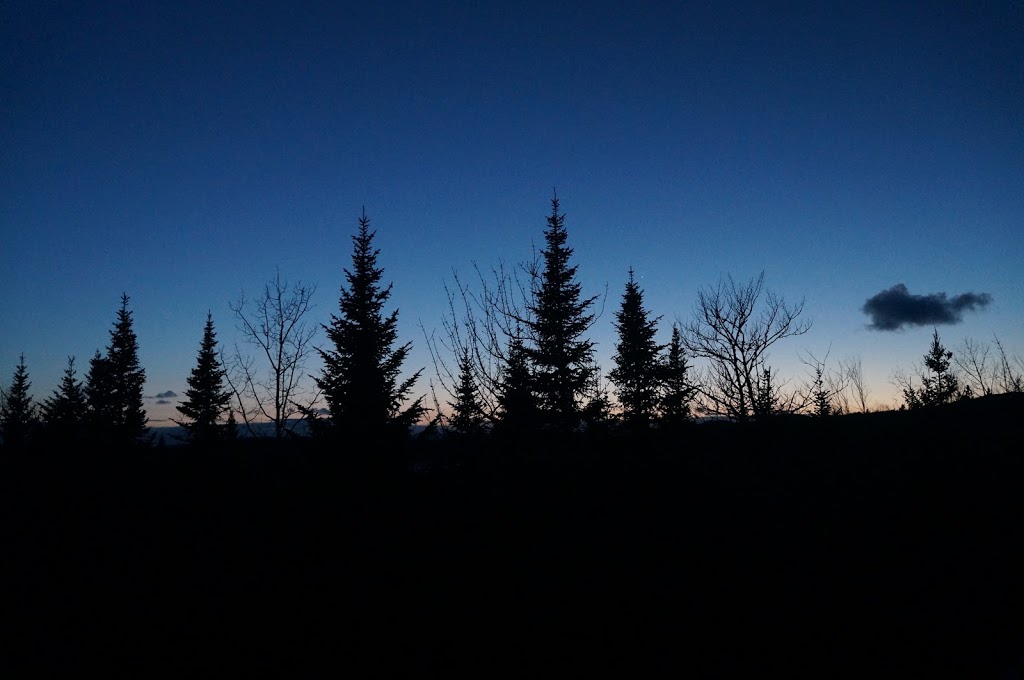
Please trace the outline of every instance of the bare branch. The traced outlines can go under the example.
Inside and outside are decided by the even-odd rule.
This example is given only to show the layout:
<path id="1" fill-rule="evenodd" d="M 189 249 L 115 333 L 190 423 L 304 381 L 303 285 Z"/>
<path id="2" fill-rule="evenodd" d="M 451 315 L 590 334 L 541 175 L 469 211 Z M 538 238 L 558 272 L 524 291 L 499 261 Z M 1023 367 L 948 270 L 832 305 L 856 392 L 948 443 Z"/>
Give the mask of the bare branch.
<path id="1" fill-rule="evenodd" d="M 236 343 L 234 356 L 225 364 L 231 367 L 228 381 L 250 434 L 257 417 L 274 422 L 275 437 L 280 438 L 293 431 L 300 419 L 292 418 L 298 413 L 306 413 L 319 399 L 321 395 L 308 393 L 304 386 L 306 360 L 315 349 L 312 343 L 319 328 L 307 324 L 308 313 L 313 309 L 312 300 L 317 286 L 298 283 L 292 285 L 282 279 L 278 269 L 273 279 L 266 283 L 261 298 L 250 302 L 242 292 L 237 303 L 229 303 L 239 330 L 247 343 L 255 348 L 266 364 L 263 375 L 257 370 L 255 358 L 243 354 Z"/>
<path id="2" fill-rule="evenodd" d="M 730 276 L 713 287 L 700 288 L 691 320 L 682 324 L 686 349 L 692 356 L 707 360 L 708 365 L 700 375 L 698 386 L 698 407 L 706 413 L 720 415 L 740 421 L 764 415 L 762 405 L 774 404 L 780 408 L 797 408 L 800 400 L 796 393 L 781 394 L 781 384 L 774 384 L 767 362 L 769 349 L 781 340 L 806 333 L 810 329 L 811 321 L 798 319 L 803 311 L 803 301 L 791 306 L 771 292 L 764 293 L 764 272 L 741 286 Z"/>

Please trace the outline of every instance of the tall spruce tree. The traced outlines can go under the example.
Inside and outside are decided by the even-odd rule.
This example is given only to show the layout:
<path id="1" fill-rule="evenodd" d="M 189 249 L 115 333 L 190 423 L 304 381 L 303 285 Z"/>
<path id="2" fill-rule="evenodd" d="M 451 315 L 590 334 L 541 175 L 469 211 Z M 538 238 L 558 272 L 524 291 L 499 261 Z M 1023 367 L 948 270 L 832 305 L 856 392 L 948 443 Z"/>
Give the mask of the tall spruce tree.
<path id="1" fill-rule="evenodd" d="M 661 369 L 660 421 L 662 428 L 675 429 L 692 420 L 691 402 L 697 390 L 691 383 L 689 375 L 690 368 L 679 325 L 674 323 L 671 336 Z"/>
<path id="2" fill-rule="evenodd" d="M 374 231 L 369 231 L 370 220 L 363 210 L 353 242 L 352 269 L 343 269 L 348 286 L 342 286 L 339 302 L 340 315 L 332 315 L 330 325 L 324 326 L 329 342 L 328 348 L 318 350 L 324 362 L 321 376 L 314 380 L 322 392 L 330 413 L 330 431 L 345 438 L 358 437 L 372 441 L 407 437 L 410 429 L 426 411 L 422 396 L 407 404 L 411 391 L 422 370 L 399 382 L 402 366 L 411 348 L 411 342 L 392 349 L 397 339 L 397 308 L 385 317 L 383 309 L 391 294 L 392 284 L 382 287 L 383 268 L 377 265 L 378 250 L 373 248 Z"/>
<path id="3" fill-rule="evenodd" d="M 582 298 L 580 283 L 576 281 L 577 266 L 569 263 L 574 250 L 567 245 L 567 233 L 564 222 L 565 215 L 559 212 L 559 202 L 556 194 L 551 200 L 552 212 L 548 217 L 545 235 L 546 247 L 542 250 L 543 266 L 534 283 L 533 298 L 527 308 L 531 315 L 524 321 L 533 342 L 524 349 L 533 369 L 533 379 L 543 426 L 558 431 L 573 431 L 580 427 L 582 410 L 595 368 L 593 360 L 594 344 L 583 336 L 592 324 L 594 317 L 589 311 L 598 296 Z"/>
<path id="4" fill-rule="evenodd" d="M 114 328 L 110 331 L 111 339 L 104 355 L 96 354 L 91 362 L 86 384 L 86 393 L 90 409 L 90 418 L 94 433 L 104 445 L 121 446 L 131 446 L 141 443 L 147 432 L 147 418 L 143 403 L 143 389 L 145 381 L 145 372 L 139 362 L 137 337 L 134 331 L 132 313 L 128 308 L 129 297 L 123 293 Z"/>
<path id="5" fill-rule="evenodd" d="M 621 406 L 624 425 L 630 429 L 646 429 L 656 417 L 659 403 L 660 385 L 660 355 L 665 346 L 655 342 L 657 323 L 661 317 L 651 318 L 648 310 L 644 308 L 643 292 L 635 280 L 634 271 L 631 267 L 620 307 L 615 314 L 615 328 L 619 337 L 613 357 L 614 367 L 609 373 L 609 378 L 616 387 L 616 395 Z"/>
<path id="6" fill-rule="evenodd" d="M 15 450 L 23 448 L 31 442 L 39 423 L 39 410 L 30 393 L 31 384 L 25 362 L 24 354 L 21 354 L 9 389 L 0 391 L 0 432 L 3 438 L 4 447 L 9 450 Z"/>
<path id="7" fill-rule="evenodd" d="M 219 422 L 222 416 L 229 410 L 232 393 L 225 383 L 226 372 L 218 356 L 216 335 L 212 318 L 212 313 L 208 312 L 207 318 L 195 366 L 187 379 L 188 387 L 185 394 L 185 400 L 175 408 L 186 420 L 173 421 L 186 429 L 189 440 L 195 444 L 206 445 L 221 440 L 225 434 Z"/>
<path id="8" fill-rule="evenodd" d="M 69 356 L 67 365 L 60 384 L 50 397 L 45 400 L 42 405 L 43 423 L 48 436 L 62 443 L 67 444 L 75 441 L 83 434 L 88 414 L 88 406 L 83 383 L 76 378 L 75 357 Z"/>

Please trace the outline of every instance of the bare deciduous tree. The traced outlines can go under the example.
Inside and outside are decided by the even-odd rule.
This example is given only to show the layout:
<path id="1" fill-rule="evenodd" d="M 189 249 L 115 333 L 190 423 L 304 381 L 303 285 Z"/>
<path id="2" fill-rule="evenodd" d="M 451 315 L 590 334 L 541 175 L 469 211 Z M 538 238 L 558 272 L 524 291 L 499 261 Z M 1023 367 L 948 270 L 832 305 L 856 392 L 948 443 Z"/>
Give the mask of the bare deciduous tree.
<path id="1" fill-rule="evenodd" d="M 836 415 L 849 412 L 850 404 L 847 392 L 850 382 L 849 376 L 841 367 L 835 370 L 829 370 L 827 364 L 830 348 L 820 360 L 814 354 L 807 352 L 808 356 L 800 359 L 808 368 L 809 373 L 800 394 L 804 397 L 804 409 L 817 416 Z"/>
<path id="2" fill-rule="evenodd" d="M 312 343 L 318 328 L 308 324 L 306 318 L 313 306 L 312 298 L 317 286 L 301 283 L 289 284 L 277 270 L 273 279 L 266 283 L 261 297 L 250 300 L 242 293 L 236 303 L 229 303 L 245 343 L 255 347 L 260 359 L 243 353 L 236 341 L 232 355 L 223 361 L 228 370 L 227 381 L 233 393 L 237 410 L 250 432 L 254 434 L 253 423 L 260 418 L 274 423 L 275 438 L 282 438 L 293 430 L 301 418 L 293 420 L 292 416 L 303 412 L 318 400 L 318 396 L 304 387 L 305 363 L 315 348 Z"/>
<path id="3" fill-rule="evenodd" d="M 698 406 L 705 413 L 724 416 L 740 422 L 767 415 L 783 403 L 789 408 L 796 407 L 798 400 L 791 395 L 781 395 L 782 386 L 772 374 L 767 362 L 769 349 L 782 339 L 807 333 L 812 322 L 799 318 L 803 310 L 803 301 L 791 307 L 783 299 L 764 289 L 764 272 L 747 283 L 739 284 L 730 276 L 716 286 L 701 288 L 690 322 L 683 324 L 686 349 L 695 357 L 706 359 L 708 363 L 698 382 Z"/>
<path id="4" fill-rule="evenodd" d="M 1004 346 L 997 336 L 994 336 L 994 342 L 999 356 L 997 365 L 995 382 L 1000 391 L 1005 393 L 1014 392 L 1024 392 L 1024 357 L 1018 354 L 1009 356 Z"/>
<path id="5" fill-rule="evenodd" d="M 862 361 L 860 355 L 855 355 L 840 363 L 840 373 L 844 376 L 848 388 L 852 394 L 852 403 L 860 412 L 865 413 L 869 412 L 868 398 L 870 393 L 866 386 L 862 365 Z M 851 408 L 847 407 L 845 412 L 851 412 Z"/>
<path id="6" fill-rule="evenodd" d="M 497 306 L 488 302 L 494 288 L 488 285 L 480 270 L 476 268 L 477 275 L 481 282 L 481 293 L 474 292 L 461 278 L 457 272 L 453 272 L 452 284 L 443 283 L 449 308 L 441 320 L 441 336 L 435 331 L 430 332 L 420 323 L 431 358 L 437 383 L 450 397 L 455 398 L 460 384 L 459 361 L 463 362 L 472 375 L 487 422 L 493 424 L 498 407 L 498 397 L 502 366 L 505 362 L 507 335 Z M 447 416 L 440 399 L 434 394 L 435 411 L 438 424 L 444 426 Z M 494 276 L 499 285 L 506 283 L 495 271 Z"/>
<path id="7" fill-rule="evenodd" d="M 979 396 L 992 394 L 992 385 L 994 377 L 994 367 L 990 365 L 990 346 L 967 336 L 957 348 L 953 356 L 954 363 L 960 370 L 962 378 L 971 389 L 974 394 Z"/>

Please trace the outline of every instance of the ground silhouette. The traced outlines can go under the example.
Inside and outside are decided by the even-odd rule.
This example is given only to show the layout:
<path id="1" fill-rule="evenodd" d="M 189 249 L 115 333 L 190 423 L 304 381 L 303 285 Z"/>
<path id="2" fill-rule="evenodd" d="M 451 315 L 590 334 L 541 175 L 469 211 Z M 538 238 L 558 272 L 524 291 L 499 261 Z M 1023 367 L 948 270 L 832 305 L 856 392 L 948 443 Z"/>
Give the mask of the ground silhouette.
<path id="1" fill-rule="evenodd" d="M 1021 538 L 1023 460 L 1018 446 L 1022 395 L 1001 395 L 930 409 L 817 419 L 796 417 L 749 425 L 701 424 L 667 436 L 540 437 L 526 448 L 493 442 L 415 442 L 385 450 L 361 445 L 321 452 L 312 441 L 250 441 L 212 449 L 180 447 L 126 453 L 73 451 L 4 455 L 1 477 L 9 672 L 45 673 L 99 668 L 143 676 L 270 671 L 296 676 L 337 671 L 376 675 L 510 677 L 603 671 L 618 675 L 842 677 L 901 676 L 1006 677 L 1021 661 L 1024 554 Z"/>

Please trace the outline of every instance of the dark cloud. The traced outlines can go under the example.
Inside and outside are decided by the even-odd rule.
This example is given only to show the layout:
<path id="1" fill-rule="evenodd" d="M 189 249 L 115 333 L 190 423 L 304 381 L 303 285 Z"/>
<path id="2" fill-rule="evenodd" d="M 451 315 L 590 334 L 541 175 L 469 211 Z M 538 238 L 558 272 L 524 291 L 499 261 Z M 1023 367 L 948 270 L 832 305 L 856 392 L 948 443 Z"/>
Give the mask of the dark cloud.
<path id="1" fill-rule="evenodd" d="M 961 323 L 963 312 L 986 307 L 992 300 L 991 294 L 968 292 L 948 298 L 945 292 L 922 295 L 915 295 L 910 293 L 904 284 L 899 283 L 871 297 L 863 304 L 862 311 L 871 317 L 870 329 L 888 331 L 897 330 L 905 326 L 945 325 Z"/>
<path id="2" fill-rule="evenodd" d="M 164 399 L 160 399 L 156 401 L 156 404 L 160 405 L 173 403 L 169 401 Z"/>
<path id="3" fill-rule="evenodd" d="M 155 395 L 157 399 L 168 399 L 173 398 L 178 396 L 174 391 L 168 390 Z"/>

